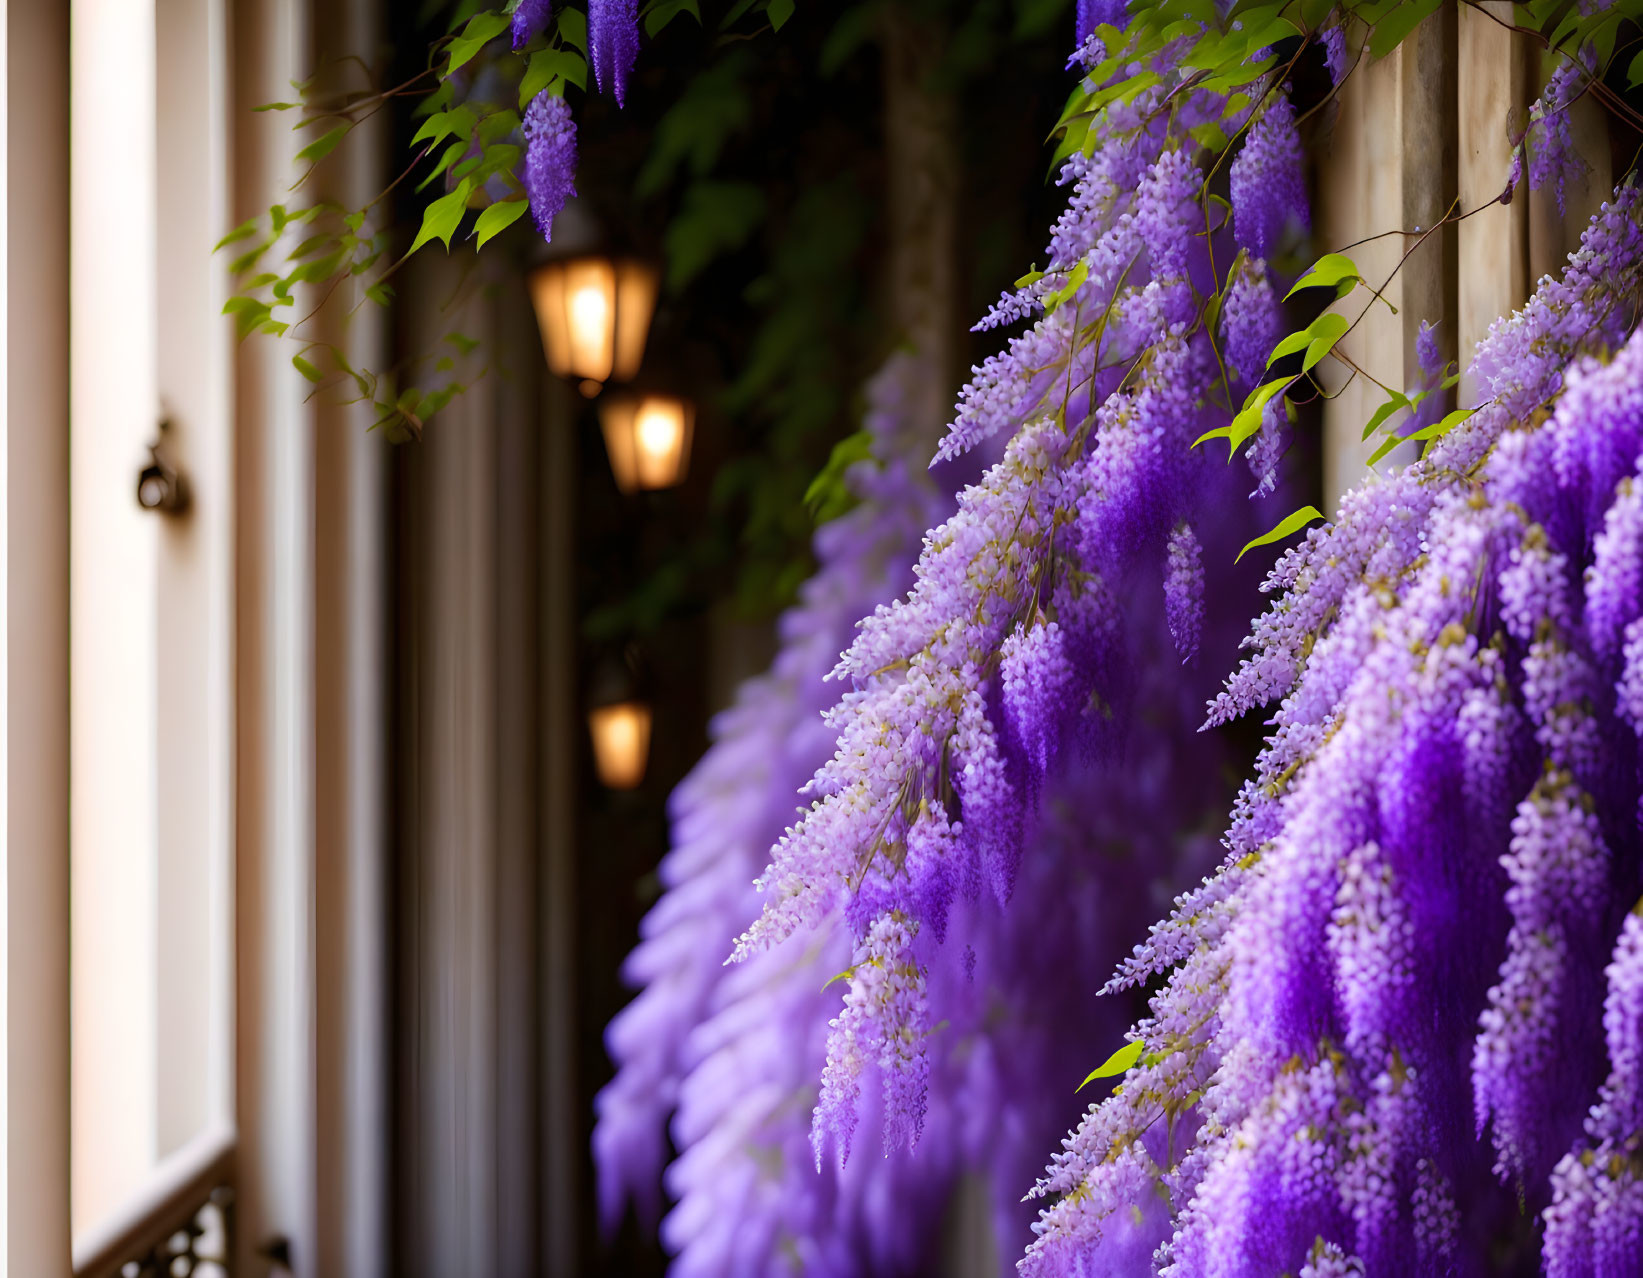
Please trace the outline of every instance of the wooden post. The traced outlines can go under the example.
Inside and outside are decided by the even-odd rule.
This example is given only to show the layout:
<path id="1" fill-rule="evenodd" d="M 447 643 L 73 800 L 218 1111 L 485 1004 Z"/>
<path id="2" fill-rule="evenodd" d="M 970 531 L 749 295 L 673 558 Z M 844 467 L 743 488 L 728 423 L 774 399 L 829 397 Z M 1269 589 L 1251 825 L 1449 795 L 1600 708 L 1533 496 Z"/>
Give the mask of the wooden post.
<path id="1" fill-rule="evenodd" d="M 1456 236 L 1452 227 L 1421 237 L 1443 217 L 1455 198 L 1455 10 L 1447 5 L 1420 24 L 1394 52 L 1379 60 L 1365 59 L 1345 84 L 1320 175 L 1316 244 L 1319 251 L 1346 251 L 1390 305 L 1374 303 L 1341 348 L 1365 373 L 1351 379 L 1341 365 L 1325 360 L 1325 385 L 1334 396 L 1324 409 L 1324 497 L 1327 510 L 1362 479 L 1367 459 L 1380 441 L 1362 441 L 1362 427 L 1386 396 L 1380 385 L 1399 390 L 1415 385 L 1420 374 L 1414 346 L 1423 318 L 1438 324 L 1440 350 L 1449 358 L 1456 348 Z M 1369 301 L 1362 287 L 1333 308 L 1354 321 Z"/>
<path id="2" fill-rule="evenodd" d="M 1528 296 L 1529 203 L 1519 197 L 1508 204 L 1495 203 L 1505 187 L 1511 160 L 1512 140 L 1523 128 L 1529 95 L 1526 47 L 1502 24 L 1512 22 L 1512 5 L 1504 0 L 1489 0 L 1478 9 L 1462 5 L 1458 27 L 1459 143 L 1459 189 L 1462 213 L 1483 209 L 1458 225 L 1459 281 L 1458 336 L 1462 367 L 1459 404 L 1476 404 L 1479 388 L 1469 369 L 1470 355 L 1495 319 L 1516 309 Z"/>

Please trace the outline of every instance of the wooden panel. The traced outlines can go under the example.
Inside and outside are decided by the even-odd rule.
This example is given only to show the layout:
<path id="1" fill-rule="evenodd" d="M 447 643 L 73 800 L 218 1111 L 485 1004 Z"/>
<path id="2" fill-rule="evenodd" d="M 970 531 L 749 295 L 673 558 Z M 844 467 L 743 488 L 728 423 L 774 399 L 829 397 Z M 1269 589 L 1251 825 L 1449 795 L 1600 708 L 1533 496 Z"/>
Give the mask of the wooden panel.
<path id="1" fill-rule="evenodd" d="M 1525 300 L 1528 290 L 1528 203 L 1523 200 L 1483 207 L 1500 197 L 1510 165 L 1512 137 L 1521 127 L 1528 98 L 1526 48 L 1501 23 L 1511 21 L 1511 4 L 1503 0 L 1488 0 L 1481 8 L 1461 7 L 1458 28 L 1458 83 L 1460 107 L 1459 186 L 1462 212 L 1483 209 L 1459 224 L 1459 340 L 1462 357 L 1461 404 L 1476 403 L 1478 388 L 1467 367 L 1472 350 L 1496 318 L 1513 310 Z"/>
<path id="2" fill-rule="evenodd" d="M 1364 60 L 1343 88 L 1331 137 L 1319 147 L 1326 160 L 1321 173 L 1315 246 L 1321 251 L 1348 249 L 1367 281 L 1377 286 L 1385 282 L 1384 298 L 1402 312 L 1403 276 L 1394 273 L 1403 250 L 1402 238 L 1393 233 L 1403 226 L 1404 193 L 1401 139 L 1404 125 L 1401 49 L 1378 61 Z M 1342 493 L 1357 483 L 1374 445 L 1360 441 L 1362 425 L 1381 399 L 1380 390 L 1363 376 L 1351 377 L 1340 363 L 1327 359 L 1321 367 L 1331 398 L 1324 410 L 1324 504 L 1332 509 Z M 1361 368 L 1386 385 L 1402 386 L 1405 345 L 1402 320 L 1377 302 L 1343 341 L 1340 349 Z M 1355 321 L 1364 307 L 1367 295 L 1361 288 L 1333 308 Z"/>

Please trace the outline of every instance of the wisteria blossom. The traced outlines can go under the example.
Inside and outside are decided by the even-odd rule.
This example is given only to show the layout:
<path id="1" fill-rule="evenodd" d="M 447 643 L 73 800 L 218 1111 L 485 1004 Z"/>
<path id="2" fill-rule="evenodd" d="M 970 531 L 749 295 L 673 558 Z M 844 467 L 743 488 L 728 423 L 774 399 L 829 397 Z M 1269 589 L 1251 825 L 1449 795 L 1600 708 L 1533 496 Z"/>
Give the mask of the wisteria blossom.
<path id="1" fill-rule="evenodd" d="M 1643 237 L 1637 193 L 1628 186 L 1599 214 L 1561 278 L 1545 280 L 1526 308 L 1495 326 L 1472 360 L 1488 400 L 1421 460 L 1346 497 L 1334 522 L 1282 557 L 1268 584 L 1278 600 L 1255 627 L 1248 657 L 1211 708 L 1216 722 L 1278 700 L 1257 772 L 1235 811 L 1225 865 L 1205 888 L 1187 895 L 1115 978 L 1115 988 L 1167 973 L 1136 1033 L 1148 1053 L 1068 1139 L 1036 1191 L 1047 1200 L 1025 1275 L 1083 1274 L 1129 1246 L 1129 1216 L 1167 1195 L 1173 1219 L 1153 1232 L 1159 1274 L 1450 1273 L 1535 1255 L 1517 1203 L 1545 1213 L 1545 1265 L 1550 1274 L 1632 1274 L 1643 1264 L 1643 1217 L 1631 1160 L 1636 1147 L 1637 929 L 1627 912 L 1639 896 L 1636 735 L 1626 715 L 1627 634 L 1642 609 L 1629 504 L 1643 446 L 1643 336 L 1628 335 L 1643 289 Z M 1162 1151 L 1151 1135 L 1166 1114 L 1179 1139 Z"/>
<path id="2" fill-rule="evenodd" d="M 524 184 L 533 218 L 544 240 L 551 240 L 553 222 L 571 196 L 575 196 L 576 146 L 576 125 L 564 97 L 544 91 L 533 98 L 523 117 L 522 130 L 526 144 L 524 163 Z"/>
<path id="3" fill-rule="evenodd" d="M 512 46 L 516 51 L 522 49 L 529 41 L 546 28 L 551 15 L 552 0 L 521 0 L 511 18 L 510 35 Z"/>
<path id="4" fill-rule="evenodd" d="M 1035 854 L 1023 864 L 1010 910 L 964 890 L 925 908 L 917 933 L 906 916 L 884 914 L 858 947 L 835 919 L 731 968 L 721 958 L 760 906 L 750 883 L 795 789 L 826 755 L 831 738 L 819 712 L 833 696 L 825 679 L 867 599 L 893 597 L 903 586 L 925 525 L 953 502 L 921 469 L 935 431 L 906 420 L 904 381 L 913 371 L 901 356 L 870 386 L 868 423 L 876 458 L 849 473 L 861 504 L 817 533 L 821 570 L 783 623 L 784 649 L 770 673 L 750 683 L 716 725 L 716 744 L 673 798 L 674 850 L 662 867 L 666 890 L 626 971 L 642 991 L 607 1035 L 619 1074 L 600 1096 L 595 1142 L 604 1215 L 613 1221 L 629 1198 L 654 1211 L 669 1114 L 679 1157 L 665 1176 L 674 1207 L 661 1231 L 681 1274 L 924 1274 L 940 1242 L 944 1203 L 966 1176 L 985 1186 L 1001 1265 L 1011 1262 L 1030 1238 L 1031 1211 L 1018 1200 L 1045 1142 L 1053 1140 L 1087 1061 L 1117 1039 L 1127 1006 L 1072 982 L 1044 982 L 1045 967 L 1096 972 L 1115 963 L 1130 929 L 1175 882 L 1204 873 L 1214 862 L 1213 814 L 1227 792 L 1201 782 L 1225 772 L 1225 744 L 1191 730 L 1215 665 L 1186 680 L 1179 673 L 1162 595 L 1132 600 L 1134 697 L 1150 721 L 1173 729 L 1135 737 L 1116 759 L 1070 767 L 1047 784 L 1026 833 Z M 1201 640 L 1223 663 L 1234 650 L 1242 602 L 1254 585 L 1242 571 L 1197 601 Z M 1210 531 L 1223 540 L 1246 535 L 1249 519 L 1232 486 Z M 820 1100 L 856 1148 L 846 1162 L 844 1141 L 815 1147 L 811 1111 Z M 910 842 L 908 864 L 942 853 L 943 823 L 931 822 L 932 843 Z M 1200 779 L 1184 801 L 1174 778 Z"/>
<path id="5" fill-rule="evenodd" d="M 1102 757 L 1123 741 L 1135 699 L 1126 627 L 1135 597 L 1165 598 L 1181 654 L 1193 654 L 1201 576 L 1183 522 L 1226 482 L 1226 467 L 1192 443 L 1226 417 L 1210 397 L 1220 364 L 1194 298 L 1211 284 L 1210 249 L 1197 199 L 1202 178 L 1189 151 L 1172 141 L 1167 80 L 1106 117 L 1111 141 L 1069 162 L 1063 177 L 1074 189 L 1050 239 L 1051 271 L 1003 298 L 984 324 L 1037 316 L 1003 351 L 974 370 L 937 457 L 949 460 L 993 438 L 1007 439 L 1002 458 L 959 495 L 957 513 L 929 533 L 908 596 L 868 617 L 834 673 L 847 687 L 829 717 L 839 744 L 808 787 L 814 802 L 781 838 L 761 882 L 765 909 L 736 945 L 740 961 L 842 915 L 860 946 L 883 919 L 898 916 L 939 944 L 950 902 L 986 891 L 1000 904 L 1010 899 L 1037 798 L 1069 759 Z M 921 1014 L 910 1000 L 883 1000 L 840 1021 L 831 1037 L 829 1078 L 858 1061 L 863 1019 L 882 1019 L 878 1042 L 917 1032 Z M 830 1085 L 816 1111 L 817 1136 L 845 1146 L 856 1134 L 850 1089 Z M 1272 324 L 1275 304 L 1264 264 L 1246 257 L 1238 268 L 1252 323 Z M 884 1119 L 892 1138 L 919 1131 L 918 1090 L 904 1089 Z M 1239 355 L 1252 379 L 1266 366 L 1263 353 Z M 1177 96 L 1188 113 L 1209 109 L 1190 93 Z M 1265 465 L 1274 478 L 1278 448 Z"/>
<path id="6" fill-rule="evenodd" d="M 612 94 L 619 105 L 624 105 L 627 83 L 638 55 L 639 45 L 639 21 L 637 0 L 588 0 L 589 57 L 599 90 Z"/>

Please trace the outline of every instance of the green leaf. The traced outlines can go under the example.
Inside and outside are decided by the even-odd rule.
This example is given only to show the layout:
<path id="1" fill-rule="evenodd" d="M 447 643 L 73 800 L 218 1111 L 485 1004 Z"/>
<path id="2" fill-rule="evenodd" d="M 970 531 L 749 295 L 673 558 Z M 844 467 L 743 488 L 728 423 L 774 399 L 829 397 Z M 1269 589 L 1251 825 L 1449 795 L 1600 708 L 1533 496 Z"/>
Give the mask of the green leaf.
<path id="1" fill-rule="evenodd" d="M 528 200 L 520 198 L 492 203 L 480 212 L 474 230 L 478 248 L 482 248 L 489 240 L 515 222 L 528 208 Z"/>
<path id="2" fill-rule="evenodd" d="M 1271 368 L 1274 363 L 1287 356 L 1303 350 L 1307 347 L 1312 338 L 1311 329 L 1304 329 L 1288 335 L 1278 343 L 1268 357 L 1267 367 Z"/>
<path id="3" fill-rule="evenodd" d="M 1639 51 L 1631 61 L 1628 68 L 1627 78 L 1628 88 L 1636 88 L 1643 80 L 1643 51 Z"/>
<path id="4" fill-rule="evenodd" d="M 1303 289 L 1318 287 L 1337 287 L 1339 297 L 1352 290 L 1350 286 L 1341 292 L 1342 284 L 1354 286 L 1361 280 L 1361 274 L 1353 261 L 1341 254 L 1331 253 L 1319 258 L 1308 273 L 1298 280 L 1285 296 L 1286 301 Z"/>
<path id="5" fill-rule="evenodd" d="M 1194 447 L 1212 438 L 1225 438 L 1229 440 L 1229 463 L 1241 444 L 1259 431 L 1266 406 L 1274 396 L 1284 391 L 1297 379 L 1290 377 L 1267 382 L 1250 393 L 1240 411 L 1228 425 L 1206 432 L 1194 441 Z"/>
<path id="6" fill-rule="evenodd" d="M 1307 329 L 1311 336 L 1302 365 L 1302 372 L 1309 372 L 1336 344 L 1351 326 L 1346 317 L 1336 312 L 1326 312 L 1318 317 Z"/>
<path id="7" fill-rule="evenodd" d="M 235 228 L 225 235 L 213 248 L 213 252 L 217 251 L 228 245 L 249 237 L 257 232 L 259 218 L 253 217 Z"/>
<path id="8" fill-rule="evenodd" d="M 795 10 L 795 0 L 768 0 L 767 15 L 774 31 L 779 31 L 793 15 Z"/>
<path id="9" fill-rule="evenodd" d="M 1371 57 L 1378 59 L 1387 55 L 1403 41 L 1421 21 L 1438 10 L 1443 0 L 1414 0 L 1406 3 L 1400 1 L 1385 17 L 1376 22 L 1368 44 Z"/>
<path id="10" fill-rule="evenodd" d="M 1252 548 L 1273 543 L 1285 539 L 1303 527 L 1315 520 L 1324 518 L 1322 512 L 1309 505 L 1288 516 L 1269 532 L 1252 540 L 1244 546 L 1235 560 L 1235 564 Z"/>
<path id="11" fill-rule="evenodd" d="M 463 139 L 468 138 L 478 124 L 478 117 L 472 107 L 464 104 L 447 110 L 436 112 L 426 120 L 413 137 L 411 143 L 413 147 L 426 139 L 435 145 L 446 137 L 455 135 Z"/>
<path id="12" fill-rule="evenodd" d="M 272 241 L 266 241 L 247 251 L 231 261 L 228 268 L 230 274 L 235 275 L 243 274 L 251 268 L 272 245 Z"/>
<path id="13" fill-rule="evenodd" d="M 446 77 L 471 60 L 488 43 L 509 26 L 509 16 L 499 12 L 492 11 L 477 14 L 471 19 L 460 36 L 453 40 L 449 47 L 449 60 L 444 71 Z"/>
<path id="14" fill-rule="evenodd" d="M 293 365 L 307 380 L 313 383 L 320 383 L 323 379 L 323 375 L 318 368 L 299 354 L 291 356 Z"/>
<path id="15" fill-rule="evenodd" d="M 330 153 L 350 130 L 352 126 L 348 123 L 330 130 L 300 150 L 295 157 L 297 163 L 317 163 Z"/>
<path id="16" fill-rule="evenodd" d="M 644 16 L 644 25 L 647 36 L 653 38 L 682 13 L 689 13 L 700 26 L 701 18 L 697 0 L 659 0 L 647 7 Z"/>
<path id="17" fill-rule="evenodd" d="M 1476 408 L 1464 408 L 1454 410 L 1438 421 L 1405 437 L 1406 439 L 1427 441 L 1427 446 L 1423 453 L 1430 450 L 1431 444 L 1448 433 L 1476 412 Z"/>
<path id="18" fill-rule="evenodd" d="M 522 109 L 541 92 L 548 88 L 556 76 L 585 91 L 587 78 L 587 63 L 582 56 L 564 49 L 547 49 L 531 54 L 521 83 L 519 101 Z"/>
<path id="19" fill-rule="evenodd" d="M 325 244 L 336 239 L 331 234 L 323 232 L 308 237 L 296 246 L 287 256 L 287 261 L 295 261 L 313 252 Z"/>
<path id="20" fill-rule="evenodd" d="M 1051 313 L 1076 294 L 1087 280 L 1089 271 L 1088 259 L 1080 259 L 1071 272 L 1064 286 L 1043 298 L 1046 313 Z"/>
<path id="21" fill-rule="evenodd" d="M 1389 399 L 1379 407 L 1369 420 L 1362 434 L 1362 440 L 1367 441 L 1396 411 L 1413 407 L 1409 398 L 1397 391 L 1391 391 Z"/>
<path id="22" fill-rule="evenodd" d="M 432 202 L 425 211 L 420 229 L 407 255 L 413 254 L 422 246 L 431 240 L 438 239 L 443 243 L 448 251 L 451 238 L 461 223 L 472 186 L 471 179 L 464 178 L 455 189 Z"/>
<path id="23" fill-rule="evenodd" d="M 1218 122 L 1208 121 L 1188 130 L 1190 136 L 1207 150 L 1217 153 L 1226 149 L 1229 140 Z"/>
<path id="24" fill-rule="evenodd" d="M 271 111 L 281 111 L 299 107 L 299 103 L 282 101 L 263 104 L 252 108 L 253 113 L 259 113 Z"/>
<path id="25" fill-rule="evenodd" d="M 856 497 L 845 482 L 846 473 L 857 463 L 872 458 L 872 435 L 864 430 L 859 430 L 840 440 L 835 444 L 825 465 L 804 491 L 803 503 L 818 526 L 844 514 L 855 505 Z"/>
<path id="26" fill-rule="evenodd" d="M 387 307 L 395 294 L 392 286 L 381 282 L 368 286 L 365 290 L 366 297 L 377 305 Z"/>
<path id="27" fill-rule="evenodd" d="M 586 52 L 588 45 L 588 36 L 585 12 L 567 4 L 561 11 L 558 24 L 558 31 L 561 41 Z"/>
<path id="28" fill-rule="evenodd" d="M 1141 1058 L 1144 1051 L 1144 1045 L 1140 1040 L 1127 1043 L 1116 1051 L 1102 1064 L 1085 1077 L 1075 1092 L 1094 1080 L 1124 1074 Z"/>

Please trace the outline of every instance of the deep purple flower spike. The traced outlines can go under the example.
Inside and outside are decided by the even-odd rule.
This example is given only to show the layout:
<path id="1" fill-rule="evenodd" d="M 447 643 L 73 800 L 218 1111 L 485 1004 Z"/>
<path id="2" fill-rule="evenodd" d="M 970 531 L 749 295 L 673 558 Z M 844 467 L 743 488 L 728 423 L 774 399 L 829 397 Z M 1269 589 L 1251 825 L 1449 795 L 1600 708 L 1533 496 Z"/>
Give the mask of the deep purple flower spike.
<path id="1" fill-rule="evenodd" d="M 637 0 L 588 0 L 589 50 L 597 85 L 601 91 L 610 92 L 620 106 L 624 104 L 627 80 L 637 58 L 639 43 Z"/>
<path id="2" fill-rule="evenodd" d="M 575 191 L 574 183 L 577 159 L 576 126 L 565 98 L 545 91 L 532 100 L 526 111 L 522 124 L 526 147 L 524 166 L 524 183 L 533 217 L 543 238 L 551 241 L 553 221 Z"/>

